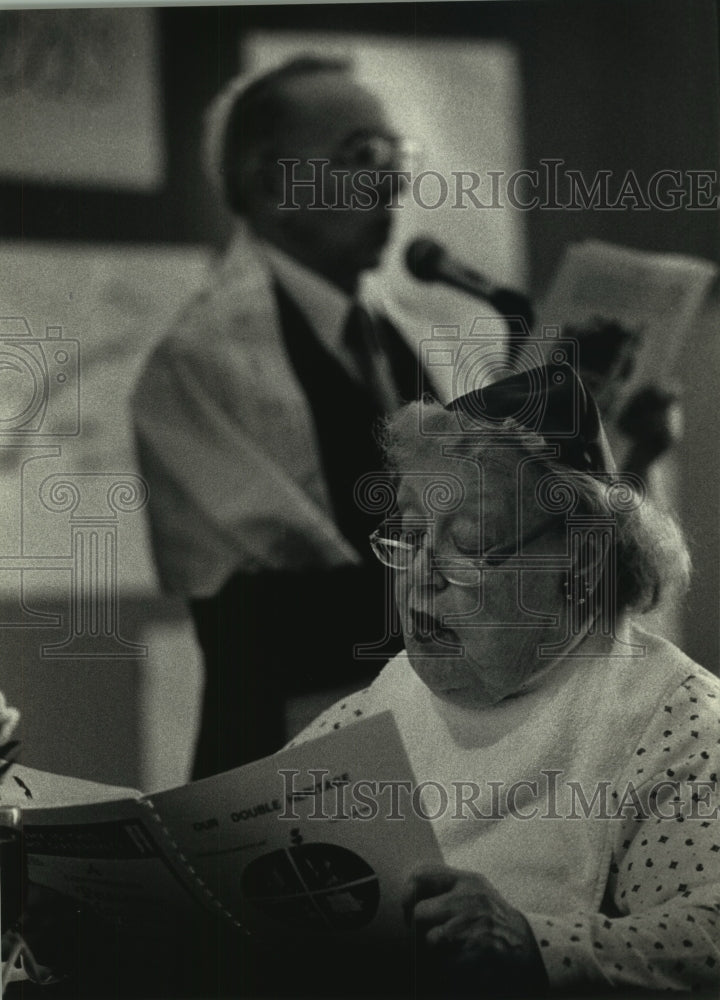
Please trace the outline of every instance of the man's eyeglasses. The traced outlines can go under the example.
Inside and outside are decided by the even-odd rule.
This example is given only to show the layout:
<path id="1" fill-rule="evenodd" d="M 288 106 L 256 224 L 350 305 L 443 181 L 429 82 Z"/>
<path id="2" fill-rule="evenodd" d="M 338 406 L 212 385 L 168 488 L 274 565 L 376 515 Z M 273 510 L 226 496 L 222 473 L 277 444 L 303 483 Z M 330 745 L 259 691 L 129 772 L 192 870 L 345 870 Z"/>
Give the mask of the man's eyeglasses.
<path id="1" fill-rule="evenodd" d="M 402 529 L 384 522 L 368 537 L 373 553 L 380 562 L 397 572 L 405 572 L 410 569 L 418 552 L 429 543 L 430 532 L 425 528 Z M 491 547 L 481 555 L 466 555 L 458 553 L 451 555 L 437 553 L 431 568 L 450 584 L 462 587 L 471 587 L 479 585 L 481 571 L 498 567 L 507 562 L 520 551 L 517 545 Z M 549 531 L 551 524 L 545 523 L 519 541 L 521 548 L 536 540 Z"/>
<path id="2" fill-rule="evenodd" d="M 410 170 L 419 153 L 418 145 L 407 139 L 379 134 L 360 133 L 350 137 L 330 156 L 330 167 L 348 169 L 352 171 L 364 170 L 375 171 L 393 171 Z"/>

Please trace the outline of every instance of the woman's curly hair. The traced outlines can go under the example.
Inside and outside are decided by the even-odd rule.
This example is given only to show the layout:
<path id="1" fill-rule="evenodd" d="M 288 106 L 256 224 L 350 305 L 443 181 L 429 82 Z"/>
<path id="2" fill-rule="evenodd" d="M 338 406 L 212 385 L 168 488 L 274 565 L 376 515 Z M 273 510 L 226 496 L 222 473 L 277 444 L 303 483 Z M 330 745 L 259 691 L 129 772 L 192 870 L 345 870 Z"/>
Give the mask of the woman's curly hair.
<path id="1" fill-rule="evenodd" d="M 681 529 L 672 517 L 647 498 L 639 480 L 635 489 L 626 477 L 603 478 L 573 469 L 548 456 L 548 445 L 542 436 L 508 419 L 486 425 L 494 440 L 505 431 L 513 440 L 515 460 L 530 460 L 540 482 L 552 480 L 570 487 L 577 499 L 575 513 L 611 517 L 615 526 L 614 585 L 616 611 L 634 610 L 643 613 L 655 609 L 669 593 L 684 594 L 690 581 L 690 558 Z M 447 411 L 440 403 L 427 399 L 406 406 L 386 421 L 382 429 L 381 440 L 388 469 L 398 474 L 411 469 L 414 463 L 433 452 L 441 463 L 448 460 L 440 450 L 462 452 L 470 459 L 510 470 L 512 462 L 505 449 L 489 449 L 480 424 L 473 418 L 473 434 L 463 433 L 456 413 Z M 617 493 L 609 485 L 621 490 L 623 503 L 616 503 Z"/>

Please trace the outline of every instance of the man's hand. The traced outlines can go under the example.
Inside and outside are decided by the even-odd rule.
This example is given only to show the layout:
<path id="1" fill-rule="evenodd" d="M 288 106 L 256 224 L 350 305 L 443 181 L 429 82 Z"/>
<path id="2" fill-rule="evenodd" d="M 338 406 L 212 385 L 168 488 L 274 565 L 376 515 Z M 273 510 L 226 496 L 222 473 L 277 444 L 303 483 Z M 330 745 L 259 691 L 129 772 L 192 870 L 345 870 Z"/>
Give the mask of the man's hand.
<path id="1" fill-rule="evenodd" d="M 527 921 L 521 912 L 510 905 L 484 876 L 444 866 L 418 868 L 409 879 L 402 903 L 406 918 L 414 930 L 430 978 L 447 994 L 471 992 L 477 993 L 487 989 L 504 992 L 541 992 L 547 985 L 547 978 L 537 944 Z"/>

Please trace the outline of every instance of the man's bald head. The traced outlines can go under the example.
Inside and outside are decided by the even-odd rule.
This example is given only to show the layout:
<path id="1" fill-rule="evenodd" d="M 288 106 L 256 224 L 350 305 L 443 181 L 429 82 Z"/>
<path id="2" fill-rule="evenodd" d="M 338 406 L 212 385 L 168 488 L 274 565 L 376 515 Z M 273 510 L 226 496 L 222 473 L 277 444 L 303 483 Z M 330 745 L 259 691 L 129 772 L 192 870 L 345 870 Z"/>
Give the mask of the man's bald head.
<path id="1" fill-rule="evenodd" d="M 235 213 L 244 214 L 250 206 L 253 196 L 254 174 L 265 165 L 288 153 L 286 136 L 288 125 L 292 120 L 294 90 L 306 80 L 331 74 L 350 77 L 351 64 L 344 60 L 303 56 L 291 60 L 259 77 L 237 96 L 228 116 L 223 139 L 221 169 L 227 203 Z"/>
<path id="2" fill-rule="evenodd" d="M 386 117 L 381 100 L 354 79 L 348 62 L 305 57 L 292 61 L 254 81 L 237 95 L 226 121 L 222 163 L 227 202 L 234 212 L 245 217 L 256 234 L 352 295 L 361 273 L 377 266 L 389 238 L 392 221 L 391 204 L 397 205 L 398 183 L 390 178 L 398 172 L 400 143 Z M 342 185 L 364 177 L 365 203 L 344 199 Z"/>

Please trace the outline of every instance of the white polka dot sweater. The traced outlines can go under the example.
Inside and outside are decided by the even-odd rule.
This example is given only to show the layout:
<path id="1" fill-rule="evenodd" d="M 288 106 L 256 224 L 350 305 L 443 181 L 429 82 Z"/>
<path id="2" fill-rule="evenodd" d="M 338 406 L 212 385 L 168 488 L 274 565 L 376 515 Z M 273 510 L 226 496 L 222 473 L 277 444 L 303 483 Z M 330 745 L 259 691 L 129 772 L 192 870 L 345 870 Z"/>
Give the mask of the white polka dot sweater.
<path id="1" fill-rule="evenodd" d="M 431 694 L 414 673 L 404 653 L 389 663 L 370 688 L 346 699 L 323 714 L 293 742 L 305 741 L 391 707 L 419 783 L 428 782 L 428 812 L 447 864 L 483 873 L 527 918 L 538 943 L 551 987 L 638 987 L 675 990 L 710 989 L 720 985 L 720 681 L 662 640 L 629 625 L 623 643 L 613 647 L 614 655 L 564 660 L 520 695 L 489 709 L 465 711 L 451 707 Z M 439 785 L 446 791 L 448 806 L 441 812 L 437 807 Z"/>

